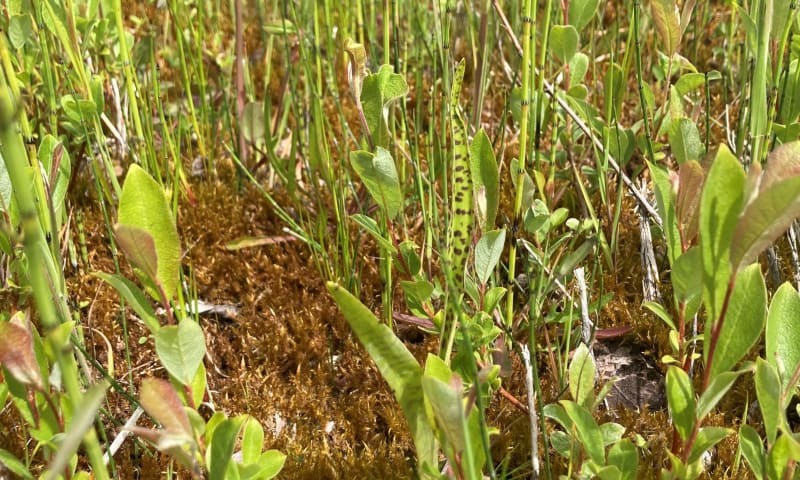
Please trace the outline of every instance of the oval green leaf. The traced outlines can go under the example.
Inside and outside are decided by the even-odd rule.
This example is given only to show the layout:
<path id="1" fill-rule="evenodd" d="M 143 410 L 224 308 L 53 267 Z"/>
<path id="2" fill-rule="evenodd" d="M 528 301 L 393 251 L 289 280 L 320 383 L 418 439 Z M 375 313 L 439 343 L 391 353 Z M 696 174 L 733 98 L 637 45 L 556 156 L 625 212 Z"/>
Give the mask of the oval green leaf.
<path id="1" fill-rule="evenodd" d="M 484 130 L 480 129 L 476 134 L 469 148 L 470 164 L 470 170 L 473 187 L 473 197 L 478 206 L 476 213 L 481 231 L 494 228 L 496 216 L 499 205 L 499 170 L 492 145 Z"/>
<path id="2" fill-rule="evenodd" d="M 729 301 L 729 305 L 720 333 L 712 365 L 706 367 L 711 369 L 710 376 L 711 380 L 718 375 L 733 368 L 756 342 L 761 334 L 766 318 L 766 308 L 767 296 L 765 283 L 758 264 L 753 264 L 737 275 L 735 285 Z"/>
<path id="3" fill-rule="evenodd" d="M 578 404 L 568 400 L 563 400 L 559 402 L 563 407 L 566 413 L 575 425 L 578 438 L 592 461 L 598 464 L 605 464 L 605 454 L 603 444 L 603 440 L 601 432 L 590 412 Z"/>
<path id="4" fill-rule="evenodd" d="M 206 346 L 203 331 L 198 323 L 190 319 L 182 320 L 178 326 L 173 325 L 161 327 L 155 335 L 156 353 L 164 366 L 169 373 L 184 385 L 190 385 L 198 368 L 201 363 L 206 352 Z"/>
<path id="5" fill-rule="evenodd" d="M 551 53 L 564 63 L 568 63 L 576 53 L 579 40 L 579 36 L 575 27 L 571 25 L 557 25 L 552 27 L 550 34 L 550 47 Z"/>
<path id="6" fill-rule="evenodd" d="M 778 288 L 773 298 L 768 312 L 765 332 L 766 354 L 766 360 L 775 367 L 783 379 L 783 388 L 793 389 L 794 385 L 788 385 L 790 378 L 800 363 L 800 295 L 790 283 L 786 282 Z"/>
<path id="7" fill-rule="evenodd" d="M 666 376 L 666 389 L 669 411 L 674 425 L 682 439 L 686 440 L 694 428 L 696 409 L 693 387 L 687 373 L 678 367 L 669 366 Z"/>
<path id="8" fill-rule="evenodd" d="M 394 219 L 402 208 L 402 197 L 397 170 L 394 161 L 389 152 L 382 147 L 378 147 L 376 155 L 366 151 L 352 152 L 350 156 L 351 164 L 374 200 L 378 204 L 389 219 Z"/>

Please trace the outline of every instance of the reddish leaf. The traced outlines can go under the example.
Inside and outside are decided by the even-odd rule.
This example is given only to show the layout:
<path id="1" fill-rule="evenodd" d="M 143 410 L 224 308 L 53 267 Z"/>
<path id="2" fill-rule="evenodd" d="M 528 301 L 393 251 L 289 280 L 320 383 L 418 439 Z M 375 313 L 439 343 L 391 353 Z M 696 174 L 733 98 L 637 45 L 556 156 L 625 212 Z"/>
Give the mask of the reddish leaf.
<path id="1" fill-rule="evenodd" d="M 154 239 L 145 230 L 134 226 L 121 224 L 115 224 L 114 229 L 115 239 L 127 258 L 134 266 L 140 270 L 150 279 L 156 283 L 158 279 L 158 259 Z"/>
<path id="2" fill-rule="evenodd" d="M 148 414 L 158 421 L 166 430 L 187 435 L 191 437 L 192 431 L 189 419 L 184 409 L 183 404 L 171 384 L 165 380 L 154 378 L 148 378 L 143 381 L 140 391 L 140 399 L 142 406 Z"/>
<path id="3" fill-rule="evenodd" d="M 33 386 L 40 390 L 44 389 L 39 367 L 36 361 L 33 349 L 33 340 L 29 330 L 13 322 L 0 322 L 0 362 L 14 378 L 24 384 Z"/>
<path id="4" fill-rule="evenodd" d="M 679 167 L 679 176 L 678 191 L 676 203 L 676 211 L 681 227 L 683 240 L 689 244 L 697 236 L 699 221 L 699 209 L 702 190 L 705 179 L 705 174 L 699 162 L 692 160 L 684 163 Z"/>
<path id="5" fill-rule="evenodd" d="M 793 142 L 781 145 L 771 152 L 768 157 L 767 162 L 766 169 L 762 176 L 760 191 L 766 190 L 775 184 L 793 177 L 800 177 L 800 141 Z"/>

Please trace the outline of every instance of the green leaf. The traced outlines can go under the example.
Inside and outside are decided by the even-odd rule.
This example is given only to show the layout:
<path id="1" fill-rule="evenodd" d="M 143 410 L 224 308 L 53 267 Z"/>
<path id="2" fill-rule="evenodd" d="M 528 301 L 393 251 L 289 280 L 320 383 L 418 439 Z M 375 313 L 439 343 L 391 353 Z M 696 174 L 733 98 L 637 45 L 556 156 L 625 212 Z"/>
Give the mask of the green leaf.
<path id="1" fill-rule="evenodd" d="M 746 424 L 740 426 L 739 435 L 739 448 L 754 474 L 757 479 L 760 480 L 764 478 L 765 458 L 764 446 L 758 432 L 752 427 Z"/>
<path id="2" fill-rule="evenodd" d="M 568 63 L 576 53 L 579 41 L 579 36 L 575 27 L 571 25 L 556 25 L 552 27 L 550 34 L 550 47 L 551 53 L 564 63 Z"/>
<path id="3" fill-rule="evenodd" d="M 605 116 L 609 123 L 614 122 L 620 117 L 622 113 L 621 109 L 622 103 L 625 97 L 627 85 L 624 76 L 623 68 L 615 62 L 612 62 L 603 78 L 603 93 L 605 112 Z M 634 143 L 632 131 L 629 136 L 619 137 L 618 141 L 623 138 L 630 144 L 628 149 L 633 150 Z M 619 151 L 617 151 L 615 156 L 621 165 L 626 163 Z M 615 144 L 609 141 L 611 151 L 620 150 Z M 613 125 L 608 127 L 610 131 L 615 132 L 619 129 L 617 125 Z"/>
<path id="4" fill-rule="evenodd" d="M 767 441 L 769 445 L 773 444 L 777 436 L 778 429 L 786 424 L 786 420 L 784 406 L 780 403 L 781 393 L 781 384 L 777 372 L 773 366 L 763 359 L 759 357 L 756 361 L 756 368 L 754 378 L 755 387 L 760 409 L 764 423 Z"/>
<path id="5" fill-rule="evenodd" d="M 727 428 L 715 427 L 704 427 L 699 430 L 688 460 L 690 464 L 698 460 L 703 454 L 705 452 L 710 449 L 719 442 L 734 432 L 733 430 Z"/>
<path id="6" fill-rule="evenodd" d="M 605 464 L 605 456 L 602 435 L 598 426 L 591 414 L 588 410 L 576 403 L 569 400 L 562 400 L 558 403 L 562 405 L 566 413 L 575 425 L 578 438 L 592 461 L 598 464 Z"/>
<path id="7" fill-rule="evenodd" d="M 691 160 L 696 160 L 700 159 L 704 152 L 703 142 L 701 140 L 699 131 L 693 121 L 687 118 L 679 118 L 673 120 L 668 133 L 669 143 L 679 165 Z"/>
<path id="8" fill-rule="evenodd" d="M 589 65 L 589 59 L 587 55 L 581 52 L 577 52 L 572 58 L 569 63 L 570 75 L 570 83 L 573 87 L 581 85 L 584 81 Z"/>
<path id="9" fill-rule="evenodd" d="M 680 27 L 680 17 L 675 0 L 651 0 L 651 8 L 653 16 L 654 24 L 663 44 L 667 55 L 671 57 L 676 51 L 679 45 L 681 36 Z"/>
<path id="10" fill-rule="evenodd" d="M 181 255 L 179 238 L 172 215 L 166 201 L 163 189 L 138 165 L 134 164 L 129 169 L 123 187 L 119 206 L 118 223 L 138 228 L 143 230 L 152 237 L 157 255 L 157 275 L 156 280 L 160 283 L 169 299 L 173 298 L 176 293 L 180 274 L 180 261 Z"/>
<path id="11" fill-rule="evenodd" d="M 479 281 L 483 286 L 487 283 L 493 271 L 497 265 L 502 254 L 505 242 L 505 229 L 487 231 L 476 244 L 474 257 L 475 265 L 475 270 Z"/>
<path id="12" fill-rule="evenodd" d="M 244 106 L 239 123 L 243 135 L 246 140 L 251 143 L 260 143 L 264 141 L 265 137 L 264 102 L 249 102 Z"/>
<path id="13" fill-rule="evenodd" d="M 254 463 L 258 461 L 263 448 L 264 438 L 264 433 L 261 424 L 253 417 L 248 417 L 244 425 L 242 436 L 241 451 L 242 449 L 242 464 L 247 464 Z"/>
<path id="14" fill-rule="evenodd" d="M 729 304 L 720 333 L 712 365 L 706 367 L 711 369 L 710 375 L 711 379 L 735 366 L 757 341 L 764 326 L 766 314 L 766 286 L 758 264 L 753 264 L 738 274 L 730 299 Z"/>
<path id="15" fill-rule="evenodd" d="M 593 236 L 585 241 L 566 256 L 566 258 L 559 264 L 557 272 L 558 277 L 563 277 L 571 273 L 578 264 L 590 253 L 591 253 L 595 245 L 596 241 Z"/>
<path id="16" fill-rule="evenodd" d="M 481 231 L 490 230 L 494 227 L 499 203 L 499 170 L 492 145 L 484 130 L 480 129 L 475 135 L 469 148 L 470 162 L 470 170 L 473 187 L 473 197 L 478 207 L 476 213 Z"/>
<path id="17" fill-rule="evenodd" d="M 377 147 L 377 153 L 373 154 L 366 151 L 356 151 L 351 153 L 350 158 L 352 166 L 359 176 L 372 197 L 390 220 L 395 218 L 402 208 L 402 195 L 395 163 L 389 152 L 381 147 Z"/>
<path id="18" fill-rule="evenodd" d="M 356 335 L 372 358 L 381 374 L 392 389 L 405 415 L 417 452 L 420 468 L 426 463 L 436 466 L 436 444 L 432 429 L 428 423 L 423 400 L 422 379 L 423 371 L 414 357 L 388 327 L 380 323 L 376 317 L 355 297 L 335 283 L 328 282 L 326 286 Z"/>
<path id="19" fill-rule="evenodd" d="M 536 188 L 534 182 L 527 171 L 523 169 L 522 183 L 521 187 L 517 185 L 518 179 L 516 172 L 519 172 L 521 167 L 517 158 L 511 159 L 509 171 L 514 188 L 522 188 L 522 204 L 521 211 L 527 211 L 533 205 L 535 198 L 535 190 Z"/>
<path id="20" fill-rule="evenodd" d="M 46 134 L 41 142 L 38 151 L 38 157 L 48 175 L 48 189 L 50 193 L 52 205 L 57 218 L 59 220 L 64 209 L 64 203 L 71 176 L 71 163 L 69 154 L 60 141 L 51 135 Z"/>
<path id="21" fill-rule="evenodd" d="M 700 248 L 696 246 L 691 248 L 677 258 L 674 263 L 671 275 L 674 291 L 675 300 L 679 302 L 687 302 L 701 295 L 703 286 L 702 283 L 702 278 L 698 273 L 702 267 L 702 261 Z"/>
<path id="22" fill-rule="evenodd" d="M 485 294 L 484 299 L 484 312 L 490 313 L 494 311 L 498 304 L 501 299 L 504 298 L 507 291 L 507 289 L 503 287 L 499 287 L 495 286 L 490 288 Z"/>
<path id="23" fill-rule="evenodd" d="M 12 210 L 13 190 L 10 176 L 6 166 L 6 161 L 0 161 L 0 200 L 3 200 L 0 204 L 0 212 L 7 212 Z M 11 218 L 13 224 L 17 224 L 13 216 Z"/>
<path id="24" fill-rule="evenodd" d="M 617 161 L 621 165 L 626 165 L 630 160 L 635 150 L 635 137 L 633 131 L 629 129 L 623 129 L 617 125 L 610 127 L 603 128 L 607 136 L 608 151 Z"/>
<path id="25" fill-rule="evenodd" d="M 669 411 L 673 422 L 676 429 L 683 440 L 687 439 L 694 427 L 695 421 L 696 407 L 694 393 L 691 381 L 686 372 L 675 366 L 669 366 L 667 371 L 666 380 L 666 391 L 668 402 Z"/>
<path id="26" fill-rule="evenodd" d="M 429 300 L 434 290 L 434 285 L 426 280 L 420 280 L 418 281 L 400 281 L 399 284 L 407 296 L 412 298 L 418 302 L 422 303 Z"/>
<path id="27" fill-rule="evenodd" d="M 638 463 L 638 454 L 635 446 L 629 439 L 623 439 L 611 447 L 608 454 L 608 464 L 618 468 L 622 475 L 620 480 L 635 480 L 637 475 Z"/>
<path id="28" fill-rule="evenodd" d="M 555 403 L 544 405 L 543 410 L 544 417 L 554 420 L 566 430 L 571 430 L 572 428 L 573 422 L 567 414 L 563 406 Z"/>
<path id="29" fill-rule="evenodd" d="M 793 436 L 784 434 L 779 437 L 769 450 L 766 461 L 767 474 L 767 478 L 772 479 L 779 479 L 784 477 L 784 473 L 792 461 L 800 460 L 800 446 Z"/>
<path id="30" fill-rule="evenodd" d="M 585 465 L 584 464 L 584 468 L 588 468 L 592 473 L 602 480 L 619 480 L 623 477 L 617 466 L 609 466 L 601 467 L 593 463 L 589 463 Z"/>
<path id="31" fill-rule="evenodd" d="M 568 13 L 568 22 L 577 30 L 582 30 L 593 18 L 598 7 L 599 0 L 572 0 L 569 2 Z"/>
<path id="32" fill-rule="evenodd" d="M 388 148 L 390 141 L 386 116 L 388 112 L 386 108 L 388 103 L 406 95 L 408 91 L 408 86 L 402 75 L 393 72 L 393 66 L 386 64 L 381 66 L 377 73 L 368 75 L 363 79 L 363 84 L 360 96 L 365 118 L 374 144 L 379 147 Z"/>
<path id="33" fill-rule="evenodd" d="M 201 362 L 189 387 L 192 399 L 195 405 L 199 405 L 201 404 L 206 393 L 207 385 L 207 373 L 204 364 Z"/>
<path id="34" fill-rule="evenodd" d="M 394 247 L 391 241 L 382 234 L 376 220 L 363 214 L 353 214 L 348 217 L 361 227 L 375 239 L 381 247 L 389 251 L 392 251 Z"/>
<path id="35" fill-rule="evenodd" d="M 34 478 L 25 464 L 12 454 L 4 449 L 0 449 L 0 463 L 12 473 L 26 480 L 33 480 Z"/>
<path id="36" fill-rule="evenodd" d="M 407 273 L 412 277 L 416 276 L 420 273 L 422 265 L 421 260 L 417 252 L 417 245 L 411 240 L 404 240 L 399 244 L 398 251 L 409 270 Z"/>
<path id="37" fill-rule="evenodd" d="M 675 200 L 670 179 L 670 174 L 664 167 L 654 164 L 648 162 L 648 168 L 653 178 L 655 189 L 655 196 L 659 212 L 663 222 L 664 234 L 667 243 L 669 263 L 672 265 L 675 259 L 683 253 L 682 249 L 676 214 Z"/>
<path id="38" fill-rule="evenodd" d="M 144 294 L 135 283 L 120 275 L 101 272 L 93 272 L 92 275 L 98 277 L 111 285 L 121 295 L 123 299 L 129 303 L 139 317 L 147 326 L 152 333 L 157 332 L 161 326 L 150 303 L 147 299 Z"/>
<path id="39" fill-rule="evenodd" d="M 572 398 L 580 405 L 589 409 L 594 402 L 594 391 L 596 371 L 595 363 L 589 352 L 585 344 L 580 344 L 576 350 L 569 367 L 569 387 Z"/>
<path id="40" fill-rule="evenodd" d="M 790 378 L 800 363 L 800 295 L 788 281 L 779 287 L 772 299 L 768 313 L 765 331 L 766 359 L 779 373 L 782 378 L 783 389 L 793 390 L 796 385 L 789 385 Z"/>
<path id="41" fill-rule="evenodd" d="M 248 474 L 246 475 L 240 471 L 240 475 L 243 480 L 247 479 L 260 480 L 267 480 L 276 477 L 283 468 L 286 459 L 286 455 L 276 450 L 268 450 L 263 453 L 255 464 L 248 465 Z"/>
<path id="42" fill-rule="evenodd" d="M 696 415 L 697 419 L 703 419 L 706 415 L 710 413 L 717 404 L 724 396 L 741 374 L 748 370 L 740 370 L 738 371 L 731 371 L 723 372 L 711 379 L 708 386 L 699 399 L 697 403 L 697 411 Z"/>
<path id="43" fill-rule="evenodd" d="M 190 385 L 200 364 L 206 352 L 206 346 L 203 331 L 198 323 L 190 319 L 184 319 L 177 326 L 173 325 L 162 327 L 155 334 L 156 353 L 164 366 L 169 373 L 184 385 Z"/>
<path id="44" fill-rule="evenodd" d="M 677 81 L 674 86 L 679 96 L 683 96 L 705 85 L 706 79 L 706 75 L 702 73 L 696 73 L 690 72 L 682 75 L 680 77 Z"/>
<path id="45" fill-rule="evenodd" d="M 649 310 L 659 318 L 666 323 L 668 327 L 673 330 L 677 330 L 677 326 L 675 325 L 674 321 L 668 311 L 660 304 L 656 302 L 650 301 L 643 302 L 643 306 Z"/>
<path id="46" fill-rule="evenodd" d="M 600 425 L 599 426 L 603 440 L 603 445 L 606 446 L 615 444 L 621 440 L 624 433 L 625 433 L 626 429 L 625 427 L 617 423 L 612 422 L 608 422 Z"/>
<path id="47" fill-rule="evenodd" d="M 34 38 L 33 33 L 33 24 L 31 15 L 12 15 L 8 21 L 8 36 L 11 46 L 16 50 L 20 50 L 30 41 L 32 42 Z"/>
<path id="48" fill-rule="evenodd" d="M 558 453 L 563 457 L 569 459 L 571 456 L 572 441 L 570 436 L 566 433 L 560 430 L 555 430 L 550 435 L 550 443 L 557 453 Z"/>
<path id="49" fill-rule="evenodd" d="M 466 433 L 463 428 L 466 423 L 463 407 L 459 392 L 455 390 L 449 384 L 427 374 L 422 377 L 422 386 L 426 399 L 430 404 L 437 427 L 442 431 L 449 446 L 454 449 L 456 455 L 460 455 L 464 450 L 466 442 Z"/>
<path id="50" fill-rule="evenodd" d="M 704 300 L 709 319 L 705 330 L 704 345 L 710 345 L 710 328 L 719 318 L 727 287 L 731 276 L 730 255 L 730 247 L 733 234 L 741 209 L 745 176 L 741 165 L 726 146 L 722 145 L 718 150 L 707 177 L 702 194 L 700 210 L 700 233 L 703 263 Z M 703 349 L 706 356 L 708 349 Z"/>
<path id="51" fill-rule="evenodd" d="M 230 463 L 233 461 L 232 457 L 235 444 L 239 431 L 246 417 L 243 415 L 231 419 L 227 419 L 221 422 L 214 430 L 211 442 L 206 451 L 206 465 L 208 469 L 208 478 L 226 478 L 226 472 Z"/>

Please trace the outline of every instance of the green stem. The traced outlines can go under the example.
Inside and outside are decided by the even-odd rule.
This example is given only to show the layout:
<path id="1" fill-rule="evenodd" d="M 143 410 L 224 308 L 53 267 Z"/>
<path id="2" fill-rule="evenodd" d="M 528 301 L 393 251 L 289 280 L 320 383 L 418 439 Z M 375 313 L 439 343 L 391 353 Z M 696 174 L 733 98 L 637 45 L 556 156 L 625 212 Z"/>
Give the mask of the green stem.
<path id="1" fill-rule="evenodd" d="M 530 103 L 531 48 L 533 33 L 532 25 L 533 5 L 532 0 L 525 0 L 523 18 L 523 26 L 522 85 L 523 99 L 521 109 L 520 136 L 520 147 L 517 173 L 512 171 L 510 175 L 516 175 L 516 188 L 513 213 L 515 226 L 522 224 L 522 206 L 523 190 L 526 168 L 529 114 L 528 114 Z M 516 252 L 517 248 L 515 235 L 512 235 L 509 251 L 508 264 L 508 283 L 509 287 L 507 293 L 505 323 L 508 327 L 513 324 L 514 297 L 514 288 L 516 265 Z"/>

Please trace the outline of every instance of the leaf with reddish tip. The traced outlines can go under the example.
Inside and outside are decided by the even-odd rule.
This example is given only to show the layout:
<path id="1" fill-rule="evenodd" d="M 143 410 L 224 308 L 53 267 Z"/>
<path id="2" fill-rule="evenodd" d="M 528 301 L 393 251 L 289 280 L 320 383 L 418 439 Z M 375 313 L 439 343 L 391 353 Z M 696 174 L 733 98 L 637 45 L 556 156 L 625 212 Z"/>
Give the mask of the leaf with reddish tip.
<path id="1" fill-rule="evenodd" d="M 736 227 L 731 244 L 731 262 L 735 270 L 739 270 L 751 263 L 782 234 L 787 230 L 790 225 L 800 214 L 800 175 L 789 179 L 772 184 L 764 189 L 764 182 L 762 178 L 762 189 L 757 196 L 746 208 Z"/>
<path id="2" fill-rule="evenodd" d="M 672 56 L 676 52 L 681 39 L 680 22 L 680 15 L 675 0 L 651 0 L 651 7 L 654 23 L 668 56 Z"/>
<path id="3" fill-rule="evenodd" d="M 195 467 L 194 452 L 197 452 L 197 445 L 193 438 L 181 433 L 175 433 L 165 430 L 148 429 L 143 427 L 133 426 L 125 429 L 155 446 L 159 450 L 173 457 L 183 465 L 191 468 Z"/>
<path id="4" fill-rule="evenodd" d="M 762 191 L 781 181 L 800 176 L 800 141 L 796 141 L 781 145 L 771 152 L 768 157 L 767 162 L 766 169 L 763 175 L 760 188 Z"/>
<path id="5" fill-rule="evenodd" d="M 678 186 L 678 192 L 676 202 L 676 211 L 682 230 L 682 235 L 684 242 L 690 243 L 697 235 L 699 226 L 699 210 L 702 190 L 705 179 L 705 174 L 699 162 L 692 160 L 684 163 L 679 167 Z"/>
<path id="6" fill-rule="evenodd" d="M 121 224 L 114 225 L 114 235 L 117 243 L 127 258 L 133 266 L 143 272 L 152 282 L 157 282 L 158 278 L 158 258 L 154 240 L 152 236 L 143 229 L 134 226 Z"/>
<path id="7" fill-rule="evenodd" d="M 0 322 L 0 365 L 4 366 L 13 377 L 23 384 L 34 386 L 37 390 L 43 390 L 43 385 L 40 370 L 35 358 L 33 347 L 33 340 L 29 331 L 13 322 Z"/>
<path id="8" fill-rule="evenodd" d="M 167 430 L 191 436 L 192 432 L 190 423 L 182 402 L 171 384 L 164 380 L 156 378 L 148 378 L 143 381 L 140 391 L 140 401 L 144 410 Z"/>

